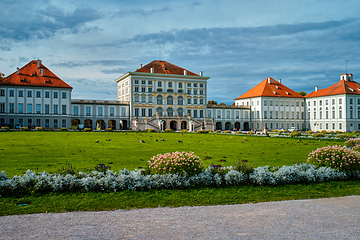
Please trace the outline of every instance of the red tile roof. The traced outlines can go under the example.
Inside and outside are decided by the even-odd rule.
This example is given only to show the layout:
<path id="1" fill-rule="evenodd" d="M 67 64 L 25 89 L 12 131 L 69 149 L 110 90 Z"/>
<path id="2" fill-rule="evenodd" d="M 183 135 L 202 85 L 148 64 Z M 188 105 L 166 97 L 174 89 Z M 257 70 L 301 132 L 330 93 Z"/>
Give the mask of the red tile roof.
<path id="1" fill-rule="evenodd" d="M 187 75 L 198 76 L 200 76 L 199 75 L 180 67 L 170 63 L 166 61 L 155 60 L 150 63 L 146 65 L 135 71 L 135 72 L 139 72 L 150 73 L 152 68 L 154 69 L 154 73 L 167 74 L 171 74 L 184 75 L 184 70 L 188 71 L 187 72 Z"/>
<path id="2" fill-rule="evenodd" d="M 306 98 L 317 97 L 332 95 L 345 94 L 360 94 L 360 84 L 354 81 L 348 81 L 342 80 L 338 82 L 327 88 L 318 90 L 310 93 L 305 96 Z"/>
<path id="3" fill-rule="evenodd" d="M 235 98 L 235 100 L 248 98 L 257 97 L 267 96 L 268 97 L 279 97 L 300 98 L 304 98 L 303 96 L 289 88 L 277 81 L 272 78 L 266 78 L 266 79 L 261 82 L 253 88 L 247 92 L 237 98 Z M 269 84 L 269 79 L 270 79 L 270 83 Z"/>
<path id="4" fill-rule="evenodd" d="M 0 85 L 24 86 L 46 87 L 67 88 L 73 88 L 58 77 L 42 64 L 41 60 L 32 60 L 26 65 L 20 69 L 18 75 L 17 71 L 0 81 Z M 40 72 L 43 71 L 43 74 Z M 39 63 L 39 68 L 38 66 Z"/>

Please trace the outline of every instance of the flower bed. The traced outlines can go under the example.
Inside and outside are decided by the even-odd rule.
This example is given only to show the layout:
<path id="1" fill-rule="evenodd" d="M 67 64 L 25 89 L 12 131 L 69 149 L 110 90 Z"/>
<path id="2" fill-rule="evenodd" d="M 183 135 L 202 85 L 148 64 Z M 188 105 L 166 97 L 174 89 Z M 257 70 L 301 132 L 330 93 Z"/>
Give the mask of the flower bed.
<path id="1" fill-rule="evenodd" d="M 144 175 L 142 170 L 129 171 L 125 169 L 117 173 L 110 170 L 103 172 L 94 171 L 90 173 L 81 173 L 74 175 L 69 174 L 65 175 L 51 174 L 44 172 L 38 173 L 28 170 L 24 175 L 11 178 L 7 178 L 5 172 L 0 172 L 0 195 L 12 195 L 20 193 L 45 192 L 55 192 L 78 191 L 84 192 L 95 191 L 109 191 L 136 190 L 184 188 L 203 186 L 213 186 L 236 185 L 248 184 L 261 185 L 271 185 L 301 183 L 322 182 L 326 181 L 350 179 L 351 178 L 360 179 L 360 171 L 355 171 L 351 173 L 343 172 L 326 167 L 318 167 L 308 164 L 296 164 L 292 166 L 284 166 L 277 169 L 273 169 L 267 166 L 255 168 L 253 172 L 246 174 L 235 170 L 230 166 L 225 174 L 215 173 L 209 168 L 198 174 L 190 176 L 185 173 L 181 175 L 177 174 L 164 174 Z"/>

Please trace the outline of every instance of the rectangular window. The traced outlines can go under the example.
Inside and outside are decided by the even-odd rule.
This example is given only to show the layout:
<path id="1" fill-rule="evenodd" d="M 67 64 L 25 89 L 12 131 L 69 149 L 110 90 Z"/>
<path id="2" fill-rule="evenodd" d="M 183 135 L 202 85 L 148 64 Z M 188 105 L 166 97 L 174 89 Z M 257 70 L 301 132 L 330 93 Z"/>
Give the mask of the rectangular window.
<path id="1" fill-rule="evenodd" d="M 148 90 L 148 92 L 152 92 L 152 87 L 149 87 Z"/>
<path id="2" fill-rule="evenodd" d="M 27 104 L 27 113 L 30 114 L 32 113 L 32 104 Z"/>
<path id="3" fill-rule="evenodd" d="M 196 96 L 197 93 L 197 89 L 194 89 L 194 93 Z"/>
<path id="4" fill-rule="evenodd" d="M 148 109 L 148 116 L 150 116 L 151 118 L 152 114 L 152 109 L 150 109 L 152 108 Z"/>
<path id="5" fill-rule="evenodd" d="M 199 110 L 200 116 L 200 118 L 203 118 L 204 117 L 204 113 L 202 112 L 205 110 Z"/>
<path id="6" fill-rule="evenodd" d="M 50 105 L 49 104 L 45 104 L 45 114 L 49 114 L 50 112 Z"/>
<path id="7" fill-rule="evenodd" d="M 148 102 L 151 103 L 153 102 L 153 99 L 151 95 L 149 96 L 148 97 Z"/>
<path id="8" fill-rule="evenodd" d="M 41 91 L 36 91 L 36 98 L 41 98 Z"/>
<path id="9" fill-rule="evenodd" d="M 202 98 L 200 98 L 200 104 L 203 104 L 204 102 Z"/>
<path id="10" fill-rule="evenodd" d="M 191 87 L 191 83 L 187 83 L 187 87 Z"/>
<path id="11" fill-rule="evenodd" d="M 158 87 L 162 87 L 162 82 L 160 81 L 158 81 Z"/>
<path id="12" fill-rule="evenodd" d="M 142 116 L 145 117 L 146 115 L 146 109 L 144 108 L 142 108 L 141 111 Z"/>
<path id="13" fill-rule="evenodd" d="M 271 106 L 273 106 L 273 101 L 271 99 L 269 102 L 270 107 Z"/>
<path id="14" fill-rule="evenodd" d="M 136 95 L 135 98 L 135 102 L 139 102 L 139 96 Z"/>
<path id="15" fill-rule="evenodd" d="M 141 81 L 142 84 L 146 84 L 146 81 L 144 80 Z"/>
<path id="16" fill-rule="evenodd" d="M 103 107 L 98 107 L 98 115 L 101 116 L 103 115 Z"/>
<path id="17" fill-rule="evenodd" d="M 114 116 L 114 107 L 111 107 L 110 110 L 110 116 Z M 125 110 L 125 108 L 122 109 Z M 124 113 L 123 117 L 125 115 Z M 124 110 L 124 112 L 125 112 L 125 111 Z"/>
<path id="18" fill-rule="evenodd" d="M 351 105 L 352 103 L 353 105 L 353 98 L 351 98 L 349 100 Z"/>
<path id="19" fill-rule="evenodd" d="M 58 105 L 54 105 L 54 114 L 58 114 Z"/>
<path id="20" fill-rule="evenodd" d="M 195 86 L 193 87 L 197 87 L 197 83 L 192 84 Z"/>
<path id="21" fill-rule="evenodd" d="M 193 111 L 194 115 L 194 118 L 197 118 L 197 110 L 195 110 Z"/>
<path id="22" fill-rule="evenodd" d="M 0 89 L 0 96 L 5 96 L 5 90 L 4 89 Z M 13 91 L 15 90 L 10 90 L 10 92 Z"/>
<path id="23" fill-rule="evenodd" d="M 86 107 L 86 115 L 89 116 L 91 115 L 91 107 Z"/>
<path id="24" fill-rule="evenodd" d="M 217 112 L 217 118 L 221 118 L 221 111 L 219 109 Z"/>
<path id="25" fill-rule="evenodd" d="M 50 98 L 50 92 L 49 91 L 45 91 L 45 98 Z"/>
<path id="26" fill-rule="evenodd" d="M 267 106 L 267 100 L 264 100 L 264 106 Z"/>
<path id="27" fill-rule="evenodd" d="M 267 111 L 264 111 L 264 119 L 267 119 Z"/>
<path id="28" fill-rule="evenodd" d="M 66 115 L 66 111 L 67 113 L 66 109 L 66 105 L 62 105 L 62 114 L 65 115 Z"/>
<path id="29" fill-rule="evenodd" d="M 14 97 L 14 90 L 9 90 L 9 97 Z M 2 91 L 4 91 L 3 89 Z M 3 94 L 2 96 L 4 96 Z"/>
<path id="30" fill-rule="evenodd" d="M 230 119 L 230 111 L 227 111 L 227 119 Z"/>
<path id="31" fill-rule="evenodd" d="M 126 108 L 121 108 L 121 116 L 125 116 L 126 114 Z M 110 110 L 111 110 L 111 109 L 110 108 Z"/>
<path id="32" fill-rule="evenodd" d="M 146 102 L 146 96 L 144 95 L 142 95 L 141 100 L 142 102 Z"/>
<path id="33" fill-rule="evenodd" d="M 182 88 L 182 84 L 181 81 L 178 85 L 179 88 Z"/>
<path id="34" fill-rule="evenodd" d="M 239 111 L 236 111 L 236 118 L 239 118 Z"/>
<path id="35" fill-rule="evenodd" d="M 299 107 L 299 102 L 296 102 L 296 107 Z"/>
<path id="36" fill-rule="evenodd" d="M 19 90 L 18 93 L 18 97 L 23 97 L 23 90 Z"/>
<path id="37" fill-rule="evenodd" d="M 211 118 L 211 110 L 208 110 L 208 118 Z"/>
<path id="38" fill-rule="evenodd" d="M 32 97 L 32 91 L 27 91 L 27 97 Z"/>
<path id="39" fill-rule="evenodd" d="M 138 86 L 135 86 L 134 91 L 135 92 L 139 92 L 139 90 Z"/>
<path id="40" fill-rule="evenodd" d="M 74 115 L 78 115 L 78 106 L 74 106 L 73 111 L 74 109 Z"/>
<path id="41" fill-rule="evenodd" d="M 54 119 L 54 128 L 57 128 L 58 126 L 58 120 L 56 119 Z"/>
<path id="42" fill-rule="evenodd" d="M 36 113 L 39 114 L 41 113 L 41 105 L 40 104 L 36 104 Z"/>
<path id="43" fill-rule="evenodd" d="M 141 92 L 146 92 L 146 88 L 144 87 L 142 87 Z"/>
<path id="44" fill-rule="evenodd" d="M 137 108 L 135 108 L 135 115 L 136 117 L 139 116 L 139 109 Z"/>
<path id="45" fill-rule="evenodd" d="M 36 119 L 36 127 L 40 127 L 41 125 L 41 119 Z"/>
<path id="46" fill-rule="evenodd" d="M 62 127 L 66 127 L 66 119 L 63 119 L 62 122 Z"/>
<path id="47" fill-rule="evenodd" d="M 172 88 L 172 82 L 168 82 L 168 87 L 171 88 Z"/>
<path id="48" fill-rule="evenodd" d="M 135 84 L 139 84 L 139 80 L 135 80 Z"/>
<path id="49" fill-rule="evenodd" d="M 49 121 L 50 123 L 49 119 L 45 119 L 45 127 L 49 127 Z"/>
<path id="50" fill-rule="evenodd" d="M 18 106 L 18 112 L 22 114 L 23 112 L 23 103 L 19 103 Z"/>
<path id="51" fill-rule="evenodd" d="M 274 112 L 270 111 L 270 119 L 274 118 L 273 117 L 273 113 Z"/>
<path id="52" fill-rule="evenodd" d="M 197 98 L 194 98 L 193 102 L 194 100 L 194 104 L 197 104 Z"/>
<path id="53" fill-rule="evenodd" d="M 53 96 L 54 94 L 54 98 L 58 98 L 58 92 L 54 92 Z"/>
<path id="54" fill-rule="evenodd" d="M 342 99 L 339 99 L 339 104 L 342 104 Z"/>
<path id="55" fill-rule="evenodd" d="M 150 86 L 152 83 L 152 81 L 149 80 L 148 83 Z"/>
<path id="56" fill-rule="evenodd" d="M 10 113 L 14 113 L 14 103 L 9 103 L 9 111 Z"/>

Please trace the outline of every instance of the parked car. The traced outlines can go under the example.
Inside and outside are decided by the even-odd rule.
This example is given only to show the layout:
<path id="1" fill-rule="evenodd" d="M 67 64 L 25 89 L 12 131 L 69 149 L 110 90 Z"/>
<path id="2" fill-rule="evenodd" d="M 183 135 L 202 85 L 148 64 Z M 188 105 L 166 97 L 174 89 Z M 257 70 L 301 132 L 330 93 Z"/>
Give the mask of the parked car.
<path id="1" fill-rule="evenodd" d="M 15 125 L 15 129 L 21 129 L 22 125 L 18 123 L 18 124 Z"/>

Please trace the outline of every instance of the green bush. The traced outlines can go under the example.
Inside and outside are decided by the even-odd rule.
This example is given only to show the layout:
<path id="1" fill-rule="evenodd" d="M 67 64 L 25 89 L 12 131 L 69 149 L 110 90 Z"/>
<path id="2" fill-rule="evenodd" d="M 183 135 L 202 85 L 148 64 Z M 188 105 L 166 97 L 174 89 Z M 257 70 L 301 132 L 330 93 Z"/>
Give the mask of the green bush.
<path id="1" fill-rule="evenodd" d="M 91 132 L 91 128 L 84 128 L 83 131 L 89 132 L 90 130 Z"/>
<path id="2" fill-rule="evenodd" d="M 229 130 L 224 131 L 225 134 L 228 134 L 232 132 Z"/>
<path id="3" fill-rule="evenodd" d="M 29 128 L 27 127 L 21 127 L 20 129 L 24 131 L 29 131 Z"/>
<path id="4" fill-rule="evenodd" d="M 329 132 L 326 130 L 322 130 L 321 133 L 326 134 Z"/>
<path id="5" fill-rule="evenodd" d="M 341 134 L 337 137 L 339 137 L 339 139 L 346 139 L 350 138 L 350 136 L 346 134 Z"/>
<path id="6" fill-rule="evenodd" d="M 354 139 L 350 139 L 346 141 L 344 142 L 346 143 L 344 143 L 346 147 L 351 148 L 355 146 L 360 144 L 360 138 L 356 138 Z"/>
<path id="7" fill-rule="evenodd" d="M 65 127 L 62 127 L 61 130 L 62 131 L 66 131 L 69 130 Z"/>
<path id="8" fill-rule="evenodd" d="M 165 132 L 173 132 L 173 130 L 171 129 L 165 129 Z"/>
<path id="9" fill-rule="evenodd" d="M 312 136 L 314 138 L 318 138 L 326 136 L 322 133 L 313 133 Z"/>
<path id="10" fill-rule="evenodd" d="M 307 162 L 316 166 L 321 167 L 328 167 L 342 171 L 351 171 L 360 170 L 360 160 L 359 153 L 353 150 L 347 148 L 343 146 L 339 146 L 335 145 L 336 146 L 330 146 L 319 148 L 311 152 L 308 156 Z"/>
<path id="11" fill-rule="evenodd" d="M 148 161 L 149 165 L 148 167 L 151 174 L 177 174 L 181 175 L 185 173 L 190 176 L 192 176 L 202 172 L 204 168 L 200 158 L 192 152 L 189 153 L 185 152 L 180 152 L 176 152 L 161 154 L 155 156 Z"/>
<path id="12" fill-rule="evenodd" d="M 104 130 L 109 132 L 113 130 L 110 128 L 107 128 Z"/>
<path id="13" fill-rule="evenodd" d="M 234 170 L 241 172 L 245 174 L 249 174 L 253 172 L 254 171 L 254 167 L 248 164 L 245 163 L 247 162 L 243 160 L 243 161 L 238 162 L 237 161 L 233 167 Z"/>
<path id="14" fill-rule="evenodd" d="M 360 152 L 360 142 L 359 144 L 353 147 L 352 146 L 352 150 L 359 152 Z"/>
<path id="15" fill-rule="evenodd" d="M 294 138 L 295 137 L 301 136 L 301 132 L 295 131 L 294 131 L 290 133 L 290 137 Z"/>
<path id="16" fill-rule="evenodd" d="M 1 129 L 5 130 L 9 130 L 10 128 L 6 126 L 2 126 Z"/>
<path id="17" fill-rule="evenodd" d="M 196 133 L 208 133 L 205 131 L 201 130 L 197 130 Z"/>
<path id="18" fill-rule="evenodd" d="M 208 133 L 212 133 L 214 131 L 209 129 L 205 131 Z"/>
<path id="19" fill-rule="evenodd" d="M 35 130 L 38 131 L 42 131 L 44 129 L 41 127 L 36 127 Z"/>
<path id="20" fill-rule="evenodd" d="M 241 131 L 237 131 L 236 134 L 242 134 L 242 132 Z"/>
<path id="21" fill-rule="evenodd" d="M 221 133 L 221 130 L 216 130 L 215 133 Z"/>
<path id="22" fill-rule="evenodd" d="M 181 132 L 184 133 L 188 132 L 188 130 L 186 129 L 182 129 Z"/>
<path id="23" fill-rule="evenodd" d="M 250 135 L 250 136 L 254 135 L 254 132 L 250 131 L 246 133 L 248 134 L 246 135 Z"/>
<path id="24" fill-rule="evenodd" d="M 155 130 L 153 129 L 146 129 L 147 132 L 155 132 Z"/>

